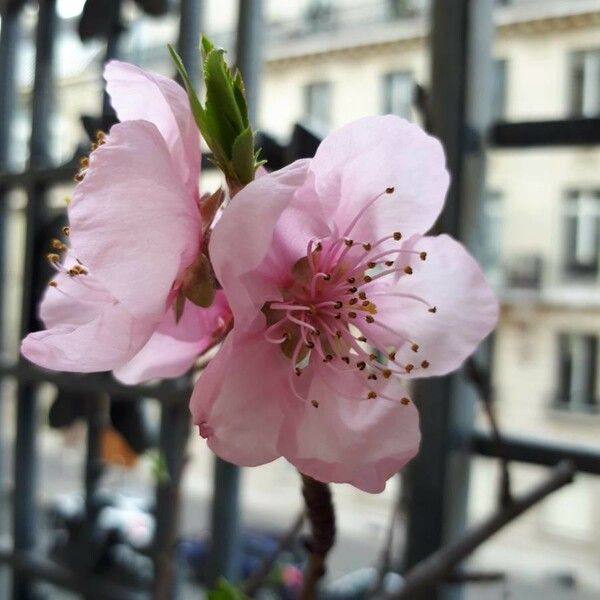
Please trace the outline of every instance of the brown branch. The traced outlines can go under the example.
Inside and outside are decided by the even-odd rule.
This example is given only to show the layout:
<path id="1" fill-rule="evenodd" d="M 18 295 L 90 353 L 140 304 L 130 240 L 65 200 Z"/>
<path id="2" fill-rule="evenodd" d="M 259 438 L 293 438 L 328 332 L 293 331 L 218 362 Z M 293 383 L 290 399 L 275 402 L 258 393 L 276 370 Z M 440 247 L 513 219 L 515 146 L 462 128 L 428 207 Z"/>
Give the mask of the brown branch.
<path id="1" fill-rule="evenodd" d="M 498 459 L 500 463 L 501 470 L 500 493 L 499 501 L 501 506 L 509 506 L 512 500 L 511 484 L 509 462 L 502 451 L 504 447 L 505 443 L 499 427 L 494 406 L 492 386 L 489 380 L 489 374 L 485 374 L 482 369 L 472 357 L 467 361 L 466 368 L 467 374 L 471 382 L 476 388 L 490 427 L 493 442 L 496 447 Z"/>
<path id="2" fill-rule="evenodd" d="M 455 542 L 447 545 L 413 567 L 406 575 L 403 589 L 400 593 L 391 597 L 397 600 L 414 599 L 416 594 L 445 580 L 460 562 L 502 528 L 555 491 L 574 480 L 575 468 L 571 461 L 562 461 L 553 470 L 550 476 L 540 484 L 527 493 L 513 500 L 510 505 L 499 509 L 487 519 L 480 524 L 470 529 L 459 539 Z"/>
<path id="3" fill-rule="evenodd" d="M 326 562 L 327 556 L 334 544 L 336 531 L 335 514 L 329 485 L 317 481 L 301 473 L 302 479 L 302 491 L 306 507 L 306 515 L 311 527 L 311 537 L 306 543 L 309 554 L 305 571 L 303 588 L 299 600 L 315 600 L 317 592 L 317 584 L 326 571 Z"/>
<path id="4" fill-rule="evenodd" d="M 276 548 L 271 555 L 267 557 L 259 569 L 248 578 L 242 585 L 242 591 L 248 596 L 252 597 L 262 585 L 272 571 L 279 556 L 290 547 L 298 535 L 304 522 L 305 516 L 304 511 L 301 511 L 288 531 L 280 539 Z"/>

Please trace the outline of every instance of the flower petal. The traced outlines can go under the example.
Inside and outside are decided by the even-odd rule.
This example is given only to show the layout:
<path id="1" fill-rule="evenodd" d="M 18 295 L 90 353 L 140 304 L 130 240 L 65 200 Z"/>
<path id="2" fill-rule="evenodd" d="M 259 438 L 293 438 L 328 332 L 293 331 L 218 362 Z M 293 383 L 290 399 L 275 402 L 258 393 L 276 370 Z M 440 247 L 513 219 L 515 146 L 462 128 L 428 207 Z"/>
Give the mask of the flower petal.
<path id="1" fill-rule="evenodd" d="M 193 259 L 198 250 L 200 239 L 200 222 L 197 206 L 191 201 L 172 166 L 165 143 L 155 126 L 147 121 L 131 121 L 113 126 L 105 144 L 91 154 L 89 168 L 83 181 L 76 187 L 69 213 L 73 251 L 86 267 L 134 316 L 154 319 L 157 325 L 166 310 L 166 301 L 174 280 Z"/>
<path id="2" fill-rule="evenodd" d="M 200 165 L 200 140 L 199 133 L 190 109 L 187 95 L 183 88 L 174 81 L 155 73 L 148 72 L 134 65 L 117 61 L 111 61 L 105 67 L 104 74 L 107 90 L 120 121 L 145 120 L 155 124 L 166 142 L 176 167 L 192 198 L 197 194 Z"/>
<path id="3" fill-rule="evenodd" d="M 428 231 L 437 218 L 443 206 L 449 180 L 442 147 L 438 140 L 428 135 L 419 127 L 393 115 L 362 118 L 342 127 L 326 137 L 319 147 L 309 169 L 315 176 L 316 189 L 327 212 L 342 234 L 354 218 L 369 201 L 382 194 L 353 229 L 350 236 L 358 240 L 372 242 L 397 230 L 406 236 Z M 394 187 L 393 194 L 385 194 L 385 189 Z"/>
<path id="4" fill-rule="evenodd" d="M 413 245 L 417 250 L 428 252 L 426 261 L 413 261 L 413 274 L 402 278 L 394 285 L 387 288 L 388 295 L 374 298 L 378 311 L 376 319 L 405 334 L 419 346 L 418 352 L 412 352 L 410 342 L 397 352 L 397 361 L 402 364 L 410 363 L 419 366 L 422 361 L 429 363 L 427 369 L 415 368 L 408 376 L 419 377 L 445 374 L 459 367 L 496 325 L 499 311 L 498 301 L 475 260 L 462 245 L 447 235 L 441 235 L 436 237 L 424 236 Z M 436 308 L 436 313 L 429 312 L 428 307 L 412 297 L 396 297 L 390 294 L 408 294 L 420 297 Z"/>
<path id="5" fill-rule="evenodd" d="M 126 364 L 115 370 L 115 377 L 126 384 L 135 384 L 157 378 L 169 378 L 181 376 L 189 370 L 197 358 L 215 342 L 215 337 L 230 322 L 231 316 L 223 291 L 219 291 L 211 307 L 201 308 L 186 300 L 181 320 L 176 324 L 174 309 L 167 310 L 162 322 L 143 348 Z"/>
<path id="6" fill-rule="evenodd" d="M 262 333 L 249 336 L 240 336 L 232 332 L 226 339 L 218 354 L 213 358 L 197 382 L 192 395 L 190 406 L 194 422 L 208 441 L 209 447 L 221 458 L 242 466 L 253 466 L 272 461 L 280 456 L 277 446 L 280 428 L 283 421 L 282 404 L 290 394 L 286 376 L 291 366 L 278 347 L 265 341 Z"/>
<path id="7" fill-rule="evenodd" d="M 86 276 L 72 278 L 60 274 L 56 279 L 57 287 L 49 287 L 45 293 L 40 309 L 40 315 L 48 329 L 30 334 L 22 341 L 21 352 L 30 361 L 42 367 L 57 370 L 80 372 L 91 372 L 111 370 L 130 359 L 144 344 L 151 334 L 151 325 L 135 320 L 129 312 L 94 281 Z"/>
<path id="8" fill-rule="evenodd" d="M 280 439 L 281 453 L 303 473 L 323 482 L 349 483 L 367 492 L 376 493 L 383 491 L 387 480 L 396 473 L 417 454 L 420 441 L 418 413 L 411 401 L 404 406 L 399 400 L 407 395 L 399 381 L 391 379 L 384 388 L 386 395 L 398 398 L 398 401 L 382 399 L 366 400 L 352 400 L 338 397 L 330 391 L 332 387 L 347 387 L 347 378 L 341 373 L 337 375 L 330 370 L 321 369 L 320 374 L 314 377 L 310 390 L 310 398 L 320 398 L 318 409 L 309 404 L 294 403 L 289 405 L 286 421 Z M 323 381 L 323 377 L 327 377 L 327 386 Z"/>
<path id="9" fill-rule="evenodd" d="M 298 252 L 306 252 L 307 240 L 313 236 L 315 224 L 311 216 L 311 212 L 306 206 L 301 210 L 295 207 L 296 191 L 305 181 L 309 160 L 299 160 L 283 169 L 256 179 L 239 192 L 226 208 L 211 234 L 210 255 L 215 272 L 226 293 L 236 319 L 236 326 L 242 329 L 246 316 L 253 315 L 260 309 L 266 298 L 277 299 L 278 295 L 276 280 L 285 273 L 289 275 L 289 269 L 293 263 L 291 256 Z M 296 218 L 293 227 L 281 227 L 279 223 L 284 211 L 293 210 Z M 269 255 L 273 260 L 265 276 L 255 273 Z M 279 238 L 284 229 L 288 236 L 283 240 Z"/>

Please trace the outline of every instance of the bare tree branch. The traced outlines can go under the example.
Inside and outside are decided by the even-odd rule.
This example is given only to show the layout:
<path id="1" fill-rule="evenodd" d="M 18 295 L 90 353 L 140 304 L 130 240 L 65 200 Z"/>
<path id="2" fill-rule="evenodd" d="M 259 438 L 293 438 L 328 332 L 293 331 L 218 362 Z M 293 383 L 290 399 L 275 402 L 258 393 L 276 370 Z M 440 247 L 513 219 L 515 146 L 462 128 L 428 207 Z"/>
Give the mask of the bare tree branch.
<path id="1" fill-rule="evenodd" d="M 405 585 L 399 594 L 389 597 L 398 600 L 414 599 L 416 593 L 435 585 L 445 580 L 460 562 L 502 528 L 555 491 L 574 480 L 575 468 L 571 461 L 562 461 L 553 470 L 549 477 L 526 494 L 512 500 L 508 506 L 499 509 L 483 522 L 467 531 L 460 539 L 442 548 L 412 568 L 405 576 Z"/>

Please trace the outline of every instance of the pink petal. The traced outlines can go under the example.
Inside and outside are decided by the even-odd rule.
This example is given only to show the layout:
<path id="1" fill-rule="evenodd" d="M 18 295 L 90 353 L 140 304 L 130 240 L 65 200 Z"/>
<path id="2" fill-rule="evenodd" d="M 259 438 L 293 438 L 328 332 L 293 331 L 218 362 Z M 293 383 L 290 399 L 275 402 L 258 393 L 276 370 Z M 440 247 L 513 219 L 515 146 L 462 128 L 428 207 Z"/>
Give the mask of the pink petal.
<path id="1" fill-rule="evenodd" d="M 154 125 L 145 121 L 130 121 L 114 126 L 105 144 L 91 154 L 89 169 L 83 181 L 76 187 L 69 212 L 72 246 L 76 255 L 90 272 L 134 316 L 153 319 L 157 325 L 163 316 L 168 295 L 175 279 L 194 258 L 200 242 L 200 222 L 197 207 L 186 191 L 173 168 L 165 142 Z"/>
<path id="2" fill-rule="evenodd" d="M 117 61 L 111 61 L 105 66 L 104 77 L 107 83 L 107 89 L 120 121 L 145 120 L 155 124 L 165 140 L 172 155 L 175 167 L 180 173 L 180 178 L 184 181 L 189 194 L 194 197 L 197 193 L 200 164 L 200 140 L 198 130 L 189 106 L 189 100 L 183 88 L 175 82 L 158 74 L 145 71 L 134 65 Z"/>
<path id="3" fill-rule="evenodd" d="M 22 341 L 21 352 L 30 361 L 42 367 L 57 370 L 81 372 L 90 372 L 111 370 L 126 361 L 140 349 L 151 334 L 152 324 L 135 320 L 130 313 L 105 290 L 99 287 L 99 283 L 88 276 L 71 277 L 60 274 L 55 280 L 59 287 L 48 287 L 41 304 L 40 315 L 48 329 L 30 334 Z"/>
<path id="4" fill-rule="evenodd" d="M 226 291 L 238 328 L 246 326 L 248 321 L 252 321 L 266 299 L 277 299 L 279 295 L 275 279 L 288 273 L 295 259 L 289 258 L 295 253 L 305 253 L 307 241 L 313 234 L 309 210 L 305 207 L 301 210 L 295 207 L 296 188 L 304 183 L 309 161 L 302 159 L 283 169 L 256 179 L 237 194 L 226 209 L 212 232 L 210 244 L 210 256 L 218 279 Z M 288 235 L 285 240 L 277 242 L 283 229 L 278 224 L 287 208 L 293 210 L 297 218 L 292 227 L 284 228 Z M 262 276 L 252 273 L 264 263 L 269 254 L 274 261 Z"/>
<path id="5" fill-rule="evenodd" d="M 223 292 L 219 291 L 212 306 L 206 309 L 197 306 L 187 300 L 180 321 L 176 323 L 174 310 L 170 309 L 166 312 L 162 322 L 143 348 L 126 364 L 115 370 L 115 377 L 126 384 L 135 384 L 157 378 L 169 378 L 181 376 L 189 370 L 197 358 L 210 346 L 215 342 L 216 338 L 232 318 Z"/>
<path id="6" fill-rule="evenodd" d="M 408 335 L 419 347 L 418 353 L 412 352 L 408 343 L 397 354 L 397 362 L 404 364 L 409 363 L 419 366 L 425 359 L 430 365 L 425 369 L 417 368 L 410 373 L 411 378 L 445 374 L 458 368 L 495 326 L 498 318 L 498 301 L 475 260 L 461 244 L 445 234 L 435 237 L 423 237 L 413 245 L 417 250 L 428 252 L 426 261 L 413 261 L 413 275 L 401 277 L 397 284 L 388 288 L 389 293 L 418 295 L 437 309 L 435 314 L 429 312 L 426 306 L 411 298 L 394 297 L 390 295 L 374 298 L 378 311 L 376 319 Z"/>
<path id="7" fill-rule="evenodd" d="M 218 354 L 213 358 L 195 386 L 190 405 L 194 423 L 199 426 L 201 434 L 208 439 L 208 446 L 221 458 L 242 466 L 253 466 L 269 462 L 281 456 L 276 446 L 283 418 L 281 403 L 290 395 L 286 377 L 291 365 L 277 346 L 266 342 L 262 333 L 252 335 L 240 336 L 232 332 L 226 339 Z"/>
<path id="8" fill-rule="evenodd" d="M 330 370 L 321 369 L 320 373 L 328 379 L 326 386 L 319 375 L 315 377 L 310 388 L 310 398 L 319 398 L 319 405 L 317 409 L 308 403 L 289 405 L 288 417 L 280 439 L 280 447 L 284 456 L 303 473 L 323 482 L 349 483 L 367 492 L 376 493 L 383 491 L 387 480 L 396 473 L 417 454 L 420 441 L 418 413 L 412 402 L 407 405 L 400 404 L 400 399 L 407 396 L 399 381 L 391 379 L 385 384 L 384 393 L 399 400 L 394 401 L 377 398 L 373 400 L 351 400 L 338 397 L 331 392 L 331 386 L 347 389 L 347 377 L 342 374 L 337 375 Z"/>
<path id="9" fill-rule="evenodd" d="M 428 135 L 417 126 L 395 116 L 388 115 L 363 118 L 344 126 L 326 137 L 319 147 L 310 168 L 316 179 L 316 189 L 331 218 L 342 234 L 353 219 L 370 200 L 382 194 L 351 232 L 350 237 L 362 241 L 373 241 L 399 230 L 404 236 L 428 231 L 437 218 L 443 206 L 449 180 L 442 147 L 438 140 Z M 388 195 L 383 192 L 392 186 L 395 192 Z"/>

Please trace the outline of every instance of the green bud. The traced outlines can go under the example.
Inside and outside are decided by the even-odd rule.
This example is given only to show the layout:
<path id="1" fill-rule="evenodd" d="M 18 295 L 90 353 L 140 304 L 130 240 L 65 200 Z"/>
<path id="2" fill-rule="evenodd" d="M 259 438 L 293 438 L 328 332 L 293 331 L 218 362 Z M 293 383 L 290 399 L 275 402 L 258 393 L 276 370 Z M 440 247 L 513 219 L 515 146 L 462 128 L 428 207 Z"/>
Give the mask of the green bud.
<path id="1" fill-rule="evenodd" d="M 191 109 L 199 129 L 206 142 L 213 154 L 215 164 L 222 170 L 228 181 L 236 187 L 242 186 L 253 180 L 257 167 L 263 164 L 254 150 L 254 133 L 250 125 L 243 81 L 238 70 L 231 71 L 226 64 L 223 50 L 214 46 L 204 35 L 201 41 L 201 48 L 206 96 L 204 107 L 200 102 L 181 59 L 173 48 L 169 46 L 170 54 L 188 93 Z"/>

